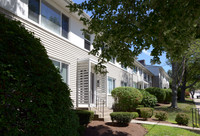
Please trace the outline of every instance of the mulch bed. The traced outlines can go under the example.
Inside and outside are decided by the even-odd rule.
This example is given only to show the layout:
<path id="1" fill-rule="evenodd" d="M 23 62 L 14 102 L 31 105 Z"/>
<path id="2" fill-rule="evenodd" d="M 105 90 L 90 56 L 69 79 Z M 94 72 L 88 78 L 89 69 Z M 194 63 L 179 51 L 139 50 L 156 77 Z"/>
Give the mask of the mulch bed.
<path id="1" fill-rule="evenodd" d="M 85 132 L 84 136 L 143 136 L 147 133 L 146 129 L 141 126 L 142 125 L 130 123 L 128 126 L 119 126 L 115 123 L 110 122 L 96 121 L 92 121 L 88 126 Z"/>

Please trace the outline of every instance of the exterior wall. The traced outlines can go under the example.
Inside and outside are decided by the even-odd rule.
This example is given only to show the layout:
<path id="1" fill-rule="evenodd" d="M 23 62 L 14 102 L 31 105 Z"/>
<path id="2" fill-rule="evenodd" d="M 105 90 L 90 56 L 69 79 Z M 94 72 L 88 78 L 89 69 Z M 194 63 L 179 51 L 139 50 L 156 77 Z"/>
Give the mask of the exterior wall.
<path id="1" fill-rule="evenodd" d="M 71 93 L 71 97 L 73 101 L 74 106 L 76 105 L 77 89 L 77 61 L 84 59 L 92 59 L 96 61 L 99 59 L 93 55 L 88 55 L 88 51 L 84 47 L 84 37 L 81 30 L 84 26 L 82 24 L 75 15 L 68 12 L 65 6 L 66 2 L 59 0 L 60 1 L 52 0 L 45 0 L 64 14 L 69 17 L 69 32 L 68 39 L 64 38 L 60 35 L 56 34 L 36 23 L 28 18 L 28 0 L 0 0 L 0 12 L 10 16 L 14 19 L 20 20 L 29 31 L 33 32 L 36 37 L 40 38 L 42 44 L 45 48 L 49 57 L 56 60 L 66 63 L 69 67 L 69 80 L 68 84 L 72 91 Z M 137 83 L 144 80 L 143 77 L 143 71 L 141 77 L 139 74 L 139 70 L 137 73 L 133 73 L 132 69 L 128 68 L 127 70 L 122 69 L 120 63 L 116 63 L 114 64 L 110 62 L 106 64 L 108 72 L 107 77 L 115 78 L 115 87 L 121 86 L 121 81 L 127 82 L 127 86 L 133 86 L 133 83 Z M 151 76 L 154 75 L 146 69 L 146 68 L 139 64 L 139 62 L 135 61 L 135 65 L 140 68 L 144 71 Z M 113 99 L 110 94 L 107 94 L 107 102 L 108 107 L 112 107 Z M 91 37 L 91 43 L 94 37 L 93 34 Z"/>

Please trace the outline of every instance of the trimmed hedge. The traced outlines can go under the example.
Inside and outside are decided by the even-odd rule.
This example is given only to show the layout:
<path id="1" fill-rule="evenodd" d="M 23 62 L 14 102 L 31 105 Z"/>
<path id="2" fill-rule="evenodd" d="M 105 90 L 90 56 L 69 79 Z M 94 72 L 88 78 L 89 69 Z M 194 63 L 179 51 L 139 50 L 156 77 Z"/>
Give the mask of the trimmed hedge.
<path id="1" fill-rule="evenodd" d="M 118 123 L 122 125 L 128 125 L 133 117 L 133 113 L 129 112 L 114 112 L 110 114 L 110 115 L 112 122 L 116 121 Z"/>
<path id="2" fill-rule="evenodd" d="M 165 91 L 166 95 L 165 101 L 163 102 L 167 103 L 170 103 L 172 100 L 172 90 L 170 89 L 162 89 Z"/>
<path id="3" fill-rule="evenodd" d="M 58 70 L 54 66 L 52 62 L 48 57 L 45 49 L 40 42 L 40 40 L 34 37 L 32 33 L 27 31 L 21 23 L 13 20 L 9 20 L 0 14 L 0 31 L 1 29 L 0 38 L 0 93 L 0 133 L 4 136 L 37 136 L 74 136 L 79 135 L 77 130 L 79 126 L 78 122 L 78 118 L 72 109 L 73 108 L 72 101 L 70 97 L 70 89 L 62 80 Z"/>
<path id="4" fill-rule="evenodd" d="M 141 90 L 141 92 L 143 96 L 143 98 L 141 104 L 145 106 L 143 107 L 154 107 L 155 106 L 157 102 L 157 98 L 155 96 L 144 90 Z"/>
<path id="5" fill-rule="evenodd" d="M 158 113 L 157 111 L 155 117 L 159 119 L 157 120 L 163 121 L 167 120 L 168 116 L 167 112 L 162 111 L 158 111 Z"/>
<path id="6" fill-rule="evenodd" d="M 152 87 L 144 89 L 151 94 L 155 96 L 156 96 L 157 99 L 159 103 L 163 103 L 165 101 L 166 95 L 165 91 L 163 89 L 155 87 Z"/>
<path id="7" fill-rule="evenodd" d="M 117 111 L 135 111 L 136 107 L 140 104 L 142 100 L 142 96 L 141 92 L 137 89 L 132 87 L 120 87 L 113 89 L 111 93 L 115 101 L 114 108 L 115 109 L 117 109 Z"/>
<path id="8" fill-rule="evenodd" d="M 83 110 L 75 110 L 76 113 L 79 119 L 79 124 L 85 126 L 86 126 L 93 120 L 94 116 L 94 112 L 93 111 Z"/>
<path id="9" fill-rule="evenodd" d="M 133 116 L 132 119 L 134 119 L 140 116 L 139 115 L 137 112 L 130 112 L 132 115 Z"/>
<path id="10" fill-rule="evenodd" d="M 138 108 L 136 110 L 138 112 L 139 115 L 139 117 L 144 117 L 145 116 L 144 114 L 147 112 L 148 112 L 148 118 L 152 117 L 153 116 L 154 109 L 153 108 L 144 107 L 144 108 Z M 142 112 L 143 112 L 143 115 L 142 115 Z M 144 111 L 144 112 L 143 111 Z"/>
<path id="11" fill-rule="evenodd" d="M 188 115 L 184 113 L 178 113 L 176 116 L 175 120 L 178 124 L 183 125 L 188 125 L 189 119 Z"/>

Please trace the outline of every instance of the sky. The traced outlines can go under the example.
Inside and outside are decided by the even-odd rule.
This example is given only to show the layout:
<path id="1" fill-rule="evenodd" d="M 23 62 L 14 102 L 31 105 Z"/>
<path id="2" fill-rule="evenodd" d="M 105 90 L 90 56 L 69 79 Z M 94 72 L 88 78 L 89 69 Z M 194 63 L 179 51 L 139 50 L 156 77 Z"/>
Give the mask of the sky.
<path id="1" fill-rule="evenodd" d="M 138 60 L 143 60 L 144 58 L 146 65 L 151 65 L 151 63 L 150 62 L 153 57 L 151 56 L 150 55 L 151 52 L 153 48 L 152 47 L 148 50 L 143 50 L 142 53 L 138 56 Z M 165 71 L 168 72 L 166 71 L 171 70 L 171 67 L 170 66 L 166 64 L 167 58 L 166 57 L 166 53 L 163 53 L 161 57 L 160 55 L 160 58 L 161 64 L 154 64 L 157 66 L 162 66 Z M 86 0 L 73 0 L 73 2 L 78 3 L 80 3 Z M 91 13 L 87 13 L 86 11 L 87 14 L 91 16 Z"/>

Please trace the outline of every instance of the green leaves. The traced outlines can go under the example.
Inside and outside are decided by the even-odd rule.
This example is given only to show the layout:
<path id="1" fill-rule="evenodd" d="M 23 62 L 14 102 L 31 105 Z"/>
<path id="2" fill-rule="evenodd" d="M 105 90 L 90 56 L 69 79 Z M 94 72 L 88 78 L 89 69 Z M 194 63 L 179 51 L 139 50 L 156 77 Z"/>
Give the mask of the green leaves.
<path id="1" fill-rule="evenodd" d="M 103 1 L 89 0 L 79 4 L 72 4 L 68 6 L 72 12 L 80 11 L 84 10 L 93 12 L 90 19 L 81 16 L 81 20 L 88 26 L 88 31 L 96 35 L 93 44 L 94 48 L 91 52 L 91 54 L 96 55 L 99 53 L 99 49 L 105 46 L 101 43 L 106 43 L 107 47 L 106 50 L 99 55 L 100 59 L 98 64 L 105 63 L 101 60 L 106 59 L 108 62 L 112 56 L 115 58 L 125 66 L 133 66 L 134 57 L 139 55 L 143 49 L 149 49 L 152 44 L 154 49 L 151 54 L 155 58 L 151 61 L 155 63 L 160 62 L 159 57 L 163 51 L 167 52 L 168 56 L 175 59 L 179 59 L 182 53 L 188 48 L 189 44 L 195 38 L 197 26 L 196 24 L 199 22 L 200 12 L 200 4 L 199 0 L 194 0 L 190 1 L 186 0 L 176 1 L 170 1 L 166 0 L 162 1 L 158 0 L 143 1 L 129 0 L 124 1 L 120 0 L 112 1 Z"/>
<path id="2" fill-rule="evenodd" d="M 77 117 L 71 109 L 73 105 L 70 96 L 70 90 L 66 84 L 62 82 L 59 72 L 48 58 L 45 48 L 41 45 L 40 40 L 34 37 L 31 32 L 29 32 L 18 22 L 8 19 L 1 15 L 0 16 L 0 30 L 2 30 L 0 34 L 0 87 L 0 129 L 1 135 L 10 136 L 19 136 L 51 135 L 63 136 L 62 135 L 74 136 L 78 135 L 77 128 L 78 130 L 78 121 Z"/>

